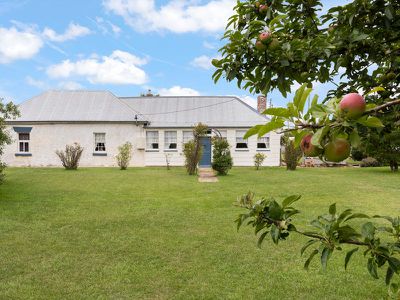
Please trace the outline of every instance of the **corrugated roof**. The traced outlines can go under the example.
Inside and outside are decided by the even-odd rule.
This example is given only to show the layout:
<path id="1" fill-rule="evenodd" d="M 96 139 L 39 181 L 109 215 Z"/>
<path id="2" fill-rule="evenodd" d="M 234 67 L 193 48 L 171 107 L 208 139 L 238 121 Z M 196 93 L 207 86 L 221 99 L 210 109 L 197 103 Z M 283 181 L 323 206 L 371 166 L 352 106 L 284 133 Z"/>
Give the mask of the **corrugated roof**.
<path id="1" fill-rule="evenodd" d="M 150 121 L 150 127 L 191 127 L 200 122 L 204 123 L 212 127 L 250 127 L 261 123 L 265 123 L 267 119 L 237 97 L 205 97 L 195 96 L 185 97 L 124 97 L 120 99 L 127 103 L 133 109 L 139 111 L 143 114 L 143 118 Z"/>
<path id="2" fill-rule="evenodd" d="M 43 93 L 19 105 L 21 115 L 18 119 L 9 121 L 34 122 L 129 122 L 140 121 L 146 121 L 150 123 L 149 127 L 191 127 L 200 122 L 204 123 L 212 127 L 250 127 L 267 121 L 266 117 L 261 115 L 254 109 L 236 97 L 211 97 L 196 96 L 178 97 L 123 97 L 119 98 L 107 91 L 60 91 L 52 90 Z"/>
<path id="3" fill-rule="evenodd" d="M 140 115 L 136 112 L 124 102 L 110 92 L 106 91 L 60 91 L 52 90 L 43 93 L 19 105 L 21 116 L 14 121 L 31 122 L 46 122 L 50 121 L 57 122 L 75 122 L 79 121 L 88 122 L 131 122 L 135 121 L 135 115 Z M 139 116 L 138 121 L 143 121 Z"/>

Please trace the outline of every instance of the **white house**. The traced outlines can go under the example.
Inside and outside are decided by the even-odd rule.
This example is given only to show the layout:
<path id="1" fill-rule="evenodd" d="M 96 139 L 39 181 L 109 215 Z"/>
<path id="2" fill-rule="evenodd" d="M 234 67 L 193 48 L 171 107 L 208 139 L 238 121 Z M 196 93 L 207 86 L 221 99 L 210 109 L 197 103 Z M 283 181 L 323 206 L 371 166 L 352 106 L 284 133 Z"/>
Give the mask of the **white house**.
<path id="1" fill-rule="evenodd" d="M 253 156 L 258 152 L 266 153 L 265 165 L 277 167 L 280 163 L 280 134 L 271 133 L 259 139 L 255 135 L 247 140 L 243 139 L 245 132 L 254 125 L 266 123 L 268 119 L 246 104 L 238 98 L 229 96 L 225 97 L 117 97 L 108 91 L 48 91 L 19 105 L 21 116 L 15 120 L 7 120 L 8 129 L 13 138 L 13 143 L 5 148 L 3 159 L 10 166 L 61 166 L 60 160 L 54 151 L 65 149 L 65 144 L 79 143 L 84 149 L 80 164 L 82 166 L 116 166 L 116 156 L 119 146 L 128 141 L 134 145 L 132 166 L 165 166 L 167 154 L 171 165 L 178 166 L 184 165 L 184 158 L 181 145 L 192 138 L 192 127 L 200 122 L 208 125 L 210 129 L 209 136 L 203 140 L 204 148 L 201 165 L 209 165 L 212 158 L 210 139 L 211 135 L 220 135 L 228 140 L 235 166 L 253 166 Z M 259 109 L 265 109 L 265 98 L 259 98 Z"/>

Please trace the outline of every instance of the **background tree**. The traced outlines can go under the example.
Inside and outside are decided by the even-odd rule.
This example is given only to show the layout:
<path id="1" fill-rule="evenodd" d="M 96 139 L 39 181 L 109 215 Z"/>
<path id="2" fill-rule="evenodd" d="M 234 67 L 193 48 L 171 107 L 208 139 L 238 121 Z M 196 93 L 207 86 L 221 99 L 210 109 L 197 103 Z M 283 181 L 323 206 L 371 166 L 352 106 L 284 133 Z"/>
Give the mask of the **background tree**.
<path id="1" fill-rule="evenodd" d="M 385 90 L 378 92 L 377 96 L 368 98 L 368 103 L 378 105 L 400 97 L 400 2 L 396 0 L 355 0 L 346 5 L 331 8 L 324 15 L 320 12 L 322 8 L 321 1 L 309 0 L 284 1 L 280 0 L 240 1 L 235 8 L 235 13 L 230 19 L 224 37 L 227 42 L 221 49 L 222 59 L 212 61 L 217 68 L 213 76 L 216 82 L 222 75 L 229 81 L 236 80 L 239 87 L 246 89 L 253 93 L 266 93 L 278 88 L 284 97 L 290 92 L 295 83 L 307 83 L 310 88 L 313 82 L 326 83 L 331 81 L 337 87 L 328 93 L 325 100 L 335 97 L 339 98 L 350 92 L 362 90 L 367 92 L 377 86 L 382 86 Z M 399 136 L 399 107 L 390 106 L 378 113 L 384 113 L 383 123 L 386 129 L 372 128 L 361 132 L 361 137 L 365 143 L 376 135 Z M 392 141 L 390 147 L 386 149 L 387 144 L 382 144 L 379 153 L 372 151 L 368 155 L 377 155 L 381 160 L 390 163 L 392 170 L 396 170 L 395 166 L 400 159 L 398 139 L 386 138 Z"/>
<path id="2" fill-rule="evenodd" d="M 323 6 L 318 0 L 295 0 L 291 1 L 275 0 L 237 1 L 234 15 L 230 18 L 224 37 L 228 43 L 221 49 L 222 59 L 212 61 L 217 68 L 213 76 L 216 82 L 223 75 L 229 81 L 236 79 L 238 86 L 251 92 L 265 94 L 277 88 L 285 98 L 295 83 L 303 84 L 286 108 L 268 108 L 265 113 L 271 116 L 271 121 L 266 124 L 258 125 L 248 131 L 245 138 L 255 134 L 261 136 L 275 129 L 293 133 L 295 145 L 302 145 L 303 152 L 309 156 L 317 156 L 330 161 L 338 162 L 350 156 L 351 147 L 358 148 L 362 138 L 371 140 L 374 133 L 386 134 L 385 129 L 393 126 L 396 131 L 400 125 L 391 118 L 399 110 L 400 22 L 400 2 L 393 0 L 355 0 L 346 5 L 332 8 L 324 15 L 316 13 Z M 314 231 L 301 231 L 292 222 L 292 217 L 300 212 L 291 205 L 301 197 L 293 195 L 279 203 L 273 198 L 254 199 L 254 195 L 250 193 L 240 198 L 239 205 L 247 209 L 247 213 L 240 215 L 237 221 L 239 228 L 243 223 L 253 226 L 261 244 L 268 234 L 274 243 L 287 239 L 293 232 L 309 238 L 301 252 L 305 252 L 310 247 L 314 248 L 305 263 L 305 269 L 316 255 L 320 256 L 322 267 L 326 268 L 328 260 L 334 252 L 341 251 L 343 244 L 354 245 L 364 248 L 368 271 L 374 278 L 378 278 L 378 268 L 386 268 L 386 282 L 395 293 L 399 293 L 399 285 L 393 282 L 394 274 L 400 274 L 400 217 L 374 216 L 388 221 L 390 225 L 382 227 L 369 220 L 358 231 L 348 220 L 371 217 L 348 209 L 338 213 L 335 204 L 330 205 L 327 214 L 321 215 L 311 222 Z M 328 93 L 323 102 L 318 102 L 318 96 L 314 96 L 306 110 L 305 105 L 312 90 L 312 82 L 333 82 L 337 87 Z M 351 257 L 359 248 L 355 248 L 346 253 L 345 262 L 346 268 Z M 352 92 L 363 91 L 365 98 Z M 377 232 L 381 231 L 388 236 L 381 238 Z"/>
<path id="3" fill-rule="evenodd" d="M 200 139 L 207 134 L 208 126 L 204 124 L 200 123 L 193 128 L 193 139 L 189 141 L 183 145 L 183 153 L 185 157 L 185 166 L 189 175 L 193 175 L 197 174 L 197 167 L 202 155 L 202 147 Z"/>
<path id="4" fill-rule="evenodd" d="M 1 156 L 3 155 L 5 145 L 9 144 L 12 142 L 11 137 L 9 133 L 6 128 L 6 120 L 9 119 L 13 119 L 19 116 L 19 112 L 17 106 L 12 103 L 13 102 L 3 103 L 4 99 L 0 97 L 0 185 L 4 179 L 4 174 L 3 172 L 6 166 L 1 160 Z"/>

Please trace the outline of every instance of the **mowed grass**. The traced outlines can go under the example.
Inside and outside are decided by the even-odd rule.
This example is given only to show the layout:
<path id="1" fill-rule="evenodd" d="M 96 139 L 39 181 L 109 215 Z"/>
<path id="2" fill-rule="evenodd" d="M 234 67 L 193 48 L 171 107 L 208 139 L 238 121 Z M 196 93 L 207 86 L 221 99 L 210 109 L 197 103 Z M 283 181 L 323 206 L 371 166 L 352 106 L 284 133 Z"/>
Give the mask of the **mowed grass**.
<path id="1" fill-rule="evenodd" d="M 379 299 L 387 297 L 384 279 L 374 280 L 367 273 L 366 262 L 361 253 L 355 254 L 348 271 L 343 269 L 345 252 L 337 252 L 330 261 L 326 272 L 322 272 L 318 260 L 313 261 L 309 272 L 303 269 L 305 258 L 299 253 L 305 239 L 295 236 L 277 246 L 267 241 L 260 250 L 256 246 L 256 239 L 251 228 L 244 228 L 237 233 L 234 220 L 242 210 L 233 205 L 237 196 L 251 190 L 260 195 L 273 195 L 279 198 L 292 194 L 302 194 L 303 198 L 296 205 L 303 213 L 295 219 L 307 229 L 307 221 L 327 210 L 330 204 L 336 202 L 339 210 L 350 208 L 370 214 L 400 215 L 400 174 L 392 174 L 386 168 L 370 169 L 345 168 L 337 169 L 300 169 L 292 173 L 280 168 L 265 168 L 259 171 L 249 168 L 234 168 L 230 174 L 214 184 L 198 183 L 196 177 L 186 175 L 183 168 L 174 168 L 169 171 L 163 168 L 136 168 L 123 171 L 116 169 L 98 168 L 69 171 L 58 169 L 9 168 L 6 172 L 7 180 L 0 188 L 0 299 L 279 299 Z"/>

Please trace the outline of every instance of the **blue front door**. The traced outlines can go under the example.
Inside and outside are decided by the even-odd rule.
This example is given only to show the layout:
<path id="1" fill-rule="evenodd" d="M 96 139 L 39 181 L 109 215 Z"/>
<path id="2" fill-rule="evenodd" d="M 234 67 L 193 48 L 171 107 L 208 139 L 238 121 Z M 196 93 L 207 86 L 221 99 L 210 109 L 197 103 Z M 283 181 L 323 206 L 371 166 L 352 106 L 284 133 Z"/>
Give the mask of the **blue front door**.
<path id="1" fill-rule="evenodd" d="M 200 140 L 203 150 L 201 159 L 199 165 L 201 167 L 210 167 L 211 165 L 211 138 L 209 137 L 202 137 Z"/>

